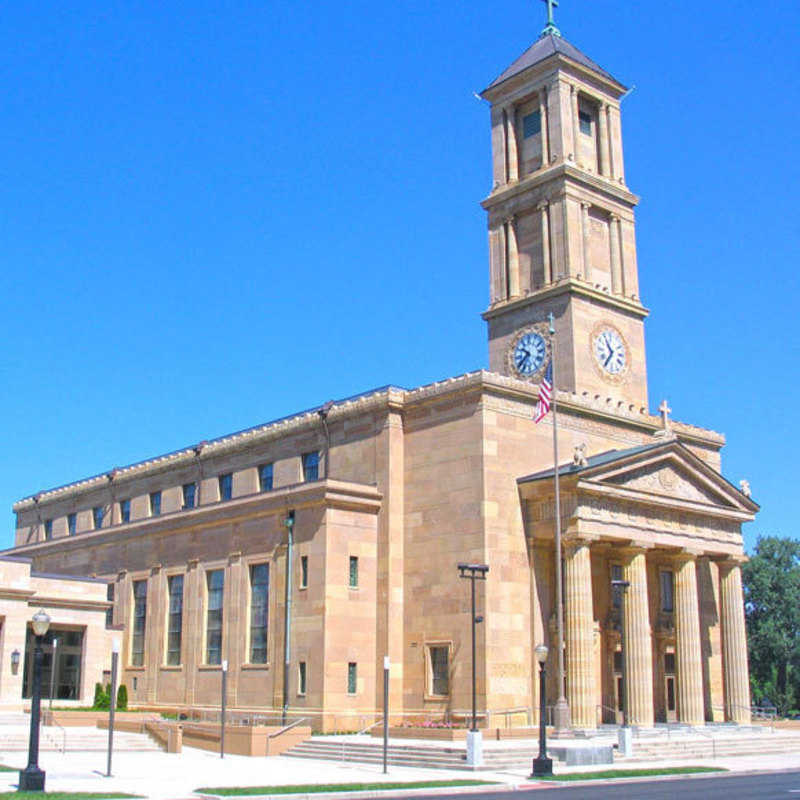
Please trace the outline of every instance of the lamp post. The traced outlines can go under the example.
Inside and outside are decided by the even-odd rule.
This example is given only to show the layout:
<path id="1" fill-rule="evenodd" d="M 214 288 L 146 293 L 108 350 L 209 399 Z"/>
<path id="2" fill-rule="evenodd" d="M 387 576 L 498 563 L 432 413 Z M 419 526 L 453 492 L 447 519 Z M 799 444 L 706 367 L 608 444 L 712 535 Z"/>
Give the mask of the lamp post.
<path id="1" fill-rule="evenodd" d="M 117 688 L 118 660 L 120 649 L 120 643 L 119 639 L 115 637 L 112 642 L 111 681 L 109 712 L 108 739 L 107 771 L 106 776 L 111 778 L 111 770 L 113 746 L 113 735 L 114 729 Z"/>
<path id="2" fill-rule="evenodd" d="M 11 654 L 11 662 L 12 674 L 16 675 L 19 667 L 20 659 L 20 654 L 19 650 L 15 648 Z"/>
<path id="3" fill-rule="evenodd" d="M 52 710 L 52 706 L 54 690 L 55 675 L 57 660 L 57 653 L 58 639 L 53 637 L 52 644 L 51 667 L 49 699 L 49 709 Z"/>
<path id="4" fill-rule="evenodd" d="M 45 772 L 40 769 L 38 765 L 40 710 L 42 669 L 43 654 L 41 646 L 43 637 L 47 632 L 50 622 L 50 616 L 41 608 L 32 618 L 32 626 L 35 637 L 35 643 L 33 663 L 33 678 L 31 708 L 31 717 L 28 762 L 26 768 L 20 771 L 18 791 L 44 791 L 45 781 Z"/>
<path id="5" fill-rule="evenodd" d="M 547 757 L 546 748 L 546 664 L 548 649 L 544 644 L 539 644 L 535 649 L 536 658 L 539 664 L 540 671 L 539 680 L 540 707 L 539 712 L 539 753 L 533 762 L 532 777 L 552 775 L 552 759 Z"/>
<path id="6" fill-rule="evenodd" d="M 471 628 L 472 696 L 472 717 L 471 726 L 467 739 L 467 763 L 471 766 L 481 765 L 482 761 L 482 742 L 481 735 L 477 728 L 476 691 L 476 624 L 483 622 L 483 616 L 476 616 L 476 597 L 475 580 L 485 580 L 489 569 L 488 564 L 458 563 L 459 577 L 471 580 Z"/>
<path id="7" fill-rule="evenodd" d="M 289 706 L 289 689 L 291 625 L 292 583 L 293 530 L 295 521 L 295 510 L 289 510 L 283 522 L 287 530 L 287 545 L 285 579 L 284 642 L 283 691 L 282 725 L 286 726 Z"/>
<path id="8" fill-rule="evenodd" d="M 222 660 L 221 667 L 221 728 L 220 751 L 220 757 L 224 758 L 225 747 L 226 709 L 227 676 L 228 668 L 228 660 Z"/>

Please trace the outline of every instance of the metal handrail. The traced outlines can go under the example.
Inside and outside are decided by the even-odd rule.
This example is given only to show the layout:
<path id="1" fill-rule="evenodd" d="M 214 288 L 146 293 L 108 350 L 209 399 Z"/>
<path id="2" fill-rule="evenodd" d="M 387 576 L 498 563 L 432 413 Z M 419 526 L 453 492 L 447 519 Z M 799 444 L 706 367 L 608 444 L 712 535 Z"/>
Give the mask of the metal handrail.
<path id="1" fill-rule="evenodd" d="M 383 722 L 383 716 L 381 718 L 354 734 L 351 734 L 355 736 L 360 736 L 365 734 L 365 733 Z M 344 762 L 346 759 L 346 746 L 347 742 L 345 738 L 342 741 L 342 753 L 341 760 Z"/>
<path id="2" fill-rule="evenodd" d="M 50 718 L 51 724 L 54 725 L 60 729 L 62 734 L 62 747 L 61 752 L 64 753 L 66 752 L 66 739 L 67 737 L 65 728 L 59 724 L 55 718 L 55 715 L 51 713 Z M 43 724 L 43 723 L 40 717 L 40 730 Z"/>
<path id="3" fill-rule="evenodd" d="M 301 718 L 297 720 L 279 729 L 279 730 L 269 734 L 267 738 L 270 739 L 276 738 L 286 732 L 297 726 L 302 723 L 309 721 L 305 718 Z"/>

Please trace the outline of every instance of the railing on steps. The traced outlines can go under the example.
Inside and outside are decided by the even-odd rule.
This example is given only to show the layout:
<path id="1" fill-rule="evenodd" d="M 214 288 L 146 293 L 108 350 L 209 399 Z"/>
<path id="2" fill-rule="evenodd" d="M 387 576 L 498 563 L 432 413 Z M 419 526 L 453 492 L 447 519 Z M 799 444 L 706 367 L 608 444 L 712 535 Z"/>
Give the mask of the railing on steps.
<path id="1" fill-rule="evenodd" d="M 64 753 L 66 752 L 66 729 L 62 726 L 53 718 L 52 721 L 52 725 L 53 725 L 60 729 L 62 736 L 62 745 L 61 752 Z M 40 720 L 40 734 L 42 725 Z"/>
<path id="2" fill-rule="evenodd" d="M 370 730 L 383 722 L 382 716 L 380 719 L 372 723 L 355 734 L 353 735 L 360 736 L 366 734 Z M 346 761 L 346 746 L 347 742 L 344 738 L 342 741 L 342 753 L 341 760 L 342 762 Z"/>
<path id="3" fill-rule="evenodd" d="M 284 726 L 275 732 L 268 734 L 267 739 L 272 740 L 276 739 L 304 722 L 308 722 L 308 718 L 301 718 Z M 269 754 L 269 745 L 266 750 Z"/>

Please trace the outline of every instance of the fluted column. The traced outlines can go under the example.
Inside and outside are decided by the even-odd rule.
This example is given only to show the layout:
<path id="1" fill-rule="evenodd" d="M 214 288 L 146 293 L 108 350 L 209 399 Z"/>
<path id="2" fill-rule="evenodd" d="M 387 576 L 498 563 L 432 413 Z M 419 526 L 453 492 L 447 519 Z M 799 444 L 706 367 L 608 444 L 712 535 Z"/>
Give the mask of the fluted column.
<path id="1" fill-rule="evenodd" d="M 624 603 L 625 649 L 624 655 L 627 679 L 627 707 L 629 724 L 644 727 L 652 727 L 654 723 L 652 648 L 645 549 L 641 548 L 630 548 L 622 551 L 623 561 L 623 579 L 629 583 Z"/>
<path id="2" fill-rule="evenodd" d="M 592 272 L 590 260 L 590 230 L 589 211 L 591 204 L 585 201 L 581 203 L 581 222 L 582 244 L 583 276 L 586 281 L 591 283 L 592 279 Z"/>
<path id="3" fill-rule="evenodd" d="M 516 219 L 512 216 L 506 222 L 507 241 L 508 287 L 508 294 L 509 298 L 518 297 L 520 293 L 519 284 L 519 265 L 518 248 L 516 230 Z"/>
<path id="4" fill-rule="evenodd" d="M 577 165 L 580 161 L 580 148 L 579 125 L 579 104 L 577 87 L 570 85 L 571 105 L 571 114 L 573 146 L 573 159 Z"/>
<path id="5" fill-rule="evenodd" d="M 589 542 L 583 541 L 574 541 L 567 544 L 565 550 L 565 629 L 567 692 L 572 726 L 576 728 L 596 728 L 596 698 L 594 682 L 592 586 Z"/>
<path id="6" fill-rule="evenodd" d="M 616 294 L 621 293 L 622 289 L 620 242 L 618 232 L 618 224 L 619 218 L 617 215 L 611 214 L 608 221 L 608 231 L 610 250 L 612 293 Z"/>
<path id="7" fill-rule="evenodd" d="M 609 176 L 608 161 L 609 144 L 608 127 L 607 104 L 603 104 L 598 111 L 599 137 L 598 172 L 604 176 Z"/>
<path id="8" fill-rule="evenodd" d="M 516 129 L 516 113 L 514 105 L 509 105 L 504 110 L 506 147 L 507 159 L 507 181 L 511 182 L 519 179 L 519 172 Z"/>
<path id="9" fill-rule="evenodd" d="M 542 202 L 537 207 L 540 212 L 541 220 L 542 253 L 543 261 L 543 280 L 545 287 L 552 282 L 551 251 L 549 227 L 549 214 L 547 202 Z"/>
<path id="10" fill-rule="evenodd" d="M 695 556 L 684 555 L 676 559 L 675 574 L 675 613 L 678 713 L 680 721 L 694 725 L 701 725 L 705 722 L 703 688 L 702 657 L 700 636 L 698 595 Z"/>
<path id="11" fill-rule="evenodd" d="M 549 153 L 550 149 L 549 144 L 549 130 L 547 106 L 547 96 L 546 87 L 542 87 L 539 93 L 539 104 L 541 132 L 542 167 L 546 167 L 549 163 L 550 158 Z"/>
<path id="12" fill-rule="evenodd" d="M 748 662 L 740 562 L 734 561 L 723 561 L 719 564 L 720 584 L 720 598 L 722 625 L 722 640 L 724 687 L 726 719 L 742 724 L 749 724 L 751 720 Z"/>

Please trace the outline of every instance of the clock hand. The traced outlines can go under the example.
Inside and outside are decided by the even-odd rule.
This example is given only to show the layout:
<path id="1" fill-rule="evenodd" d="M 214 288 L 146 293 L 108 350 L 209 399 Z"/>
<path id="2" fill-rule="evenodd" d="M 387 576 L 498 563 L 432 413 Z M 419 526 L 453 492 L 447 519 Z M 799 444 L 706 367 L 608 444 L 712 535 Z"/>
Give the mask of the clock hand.
<path id="1" fill-rule="evenodd" d="M 609 354 L 604 363 L 603 366 L 606 367 L 609 363 L 614 354 L 614 352 L 609 346 Z"/>

